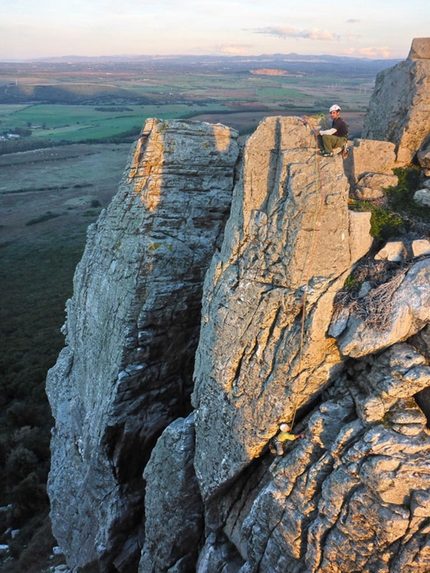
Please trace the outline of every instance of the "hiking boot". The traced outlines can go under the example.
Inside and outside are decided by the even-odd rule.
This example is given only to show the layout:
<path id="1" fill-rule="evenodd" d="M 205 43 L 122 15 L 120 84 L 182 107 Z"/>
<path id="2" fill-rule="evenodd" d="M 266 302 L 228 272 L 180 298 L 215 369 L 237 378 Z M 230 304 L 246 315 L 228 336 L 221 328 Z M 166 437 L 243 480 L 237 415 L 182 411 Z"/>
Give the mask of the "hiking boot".
<path id="1" fill-rule="evenodd" d="M 322 152 L 321 150 L 321 155 L 325 157 L 334 157 L 333 153 L 328 152 L 323 150 Z"/>
<path id="2" fill-rule="evenodd" d="M 269 443 L 269 449 L 272 454 L 276 454 L 277 452 L 276 443 L 275 445 L 275 440 L 271 440 Z"/>
<path id="3" fill-rule="evenodd" d="M 284 450 L 283 445 L 277 438 L 275 441 L 276 452 L 278 456 L 282 456 L 284 454 Z"/>

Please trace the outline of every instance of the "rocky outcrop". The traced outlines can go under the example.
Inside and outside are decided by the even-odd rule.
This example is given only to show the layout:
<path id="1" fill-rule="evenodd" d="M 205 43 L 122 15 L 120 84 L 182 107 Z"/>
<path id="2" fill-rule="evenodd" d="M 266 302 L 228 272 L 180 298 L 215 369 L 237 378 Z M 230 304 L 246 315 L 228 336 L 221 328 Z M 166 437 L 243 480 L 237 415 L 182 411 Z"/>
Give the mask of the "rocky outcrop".
<path id="1" fill-rule="evenodd" d="M 49 484 L 54 532 L 74 572 L 173 573 L 422 573 L 430 571 L 430 431 L 429 244 L 399 241 L 402 261 L 374 260 L 369 214 L 348 211 L 348 191 L 352 183 L 370 189 L 390 181 L 398 142 L 357 140 L 347 160 L 319 157 L 310 128 L 298 118 L 272 117 L 263 121 L 246 143 L 241 157 L 227 224 L 237 154 L 236 134 L 224 127 L 197 123 L 148 121 L 115 200 L 90 232 L 87 248 L 76 273 L 74 296 L 68 304 L 67 343 L 48 379 L 48 391 L 56 422 L 52 441 L 53 459 Z M 284 455 L 275 455 L 269 446 L 281 422 L 292 423 L 303 438 L 289 442 Z M 357 268 L 375 265 L 385 280 L 377 282 L 370 271 L 354 296 L 342 297 Z M 425 43 L 414 43 L 413 57 L 425 53 Z"/>
<path id="2" fill-rule="evenodd" d="M 255 571 L 263 573 L 343 573 L 347 571 L 390 573 L 427 571 L 430 563 L 428 516 L 430 512 L 430 467 L 428 457 L 430 438 L 426 425 L 427 420 L 411 397 L 417 387 L 408 383 L 404 376 L 422 368 L 426 359 L 408 345 L 399 345 L 380 355 L 350 365 L 347 374 L 336 380 L 320 406 L 309 417 L 306 423 L 306 437 L 293 445 L 288 454 L 274 461 L 267 469 L 263 484 L 248 511 L 234 522 L 234 539 L 240 541 L 241 554 L 245 557 L 240 573 Z"/>
<path id="3" fill-rule="evenodd" d="M 133 153 L 116 197 L 89 232 L 87 246 L 74 278 L 74 295 L 67 305 L 66 346 L 48 377 L 47 390 L 55 421 L 52 443 L 52 462 L 49 484 L 53 530 L 71 567 L 97 566 L 102 571 L 128 571 L 140 557 L 144 491 L 142 472 L 157 438 L 169 423 L 188 412 L 195 350 L 198 338 L 203 277 L 223 228 L 230 208 L 234 169 L 238 154 L 237 133 L 223 126 L 186 122 L 148 120 Z"/>
<path id="4" fill-rule="evenodd" d="M 206 278 L 200 339 L 196 360 L 193 404 L 196 410 L 196 471 L 204 498 L 209 498 L 239 474 L 254 458 L 259 456 L 269 440 L 276 432 L 280 422 L 291 420 L 295 409 L 320 392 L 342 362 L 335 341 L 326 336 L 334 295 L 342 285 L 354 262 L 368 251 L 371 241 L 368 233 L 358 242 L 359 248 L 352 246 L 350 228 L 360 214 L 350 219 L 347 206 L 348 187 L 340 157 L 336 162 L 323 160 L 319 168 L 315 165 L 316 151 L 308 129 L 297 118 L 267 118 L 247 142 L 240 181 L 235 188 L 231 217 L 226 227 L 224 243 L 220 253 L 215 255 Z"/>
<path id="5" fill-rule="evenodd" d="M 361 302 L 361 314 L 351 313 L 342 331 L 337 334 L 340 350 L 344 356 L 348 356 L 356 358 L 377 352 L 398 342 L 406 340 L 425 327 L 430 320 L 430 291 L 428 287 L 430 276 L 430 258 L 416 263 L 407 271 L 400 271 L 391 281 L 368 293 L 367 298 Z"/>
<path id="6" fill-rule="evenodd" d="M 357 138 L 349 148 L 348 156 L 344 162 L 345 173 L 349 182 L 352 197 L 359 200 L 368 200 L 372 201 L 384 197 L 384 189 L 397 184 L 398 180 L 397 176 L 393 174 L 393 169 L 400 166 L 396 160 L 395 147 L 393 143 L 382 141 L 368 140 Z"/>
<path id="7" fill-rule="evenodd" d="M 397 162 L 404 165 L 409 164 L 430 131 L 430 38 L 418 38 L 413 41 L 408 59 L 387 70 L 381 71 L 377 76 L 375 88 L 370 100 L 369 109 L 364 121 L 362 137 L 366 139 L 384 140 L 394 143 L 396 147 Z"/>

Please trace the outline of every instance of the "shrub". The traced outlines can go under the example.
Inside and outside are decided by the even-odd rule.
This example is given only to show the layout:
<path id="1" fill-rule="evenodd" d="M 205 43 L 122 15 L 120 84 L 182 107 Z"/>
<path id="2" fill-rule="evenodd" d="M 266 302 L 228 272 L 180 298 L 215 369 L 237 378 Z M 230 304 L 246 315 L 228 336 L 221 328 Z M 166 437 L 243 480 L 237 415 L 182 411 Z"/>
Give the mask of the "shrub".
<path id="1" fill-rule="evenodd" d="M 9 479 L 11 483 L 15 483 L 19 482 L 35 469 L 38 463 L 38 458 L 33 452 L 21 445 L 18 445 L 9 455 L 7 459 L 5 468 Z"/>
<path id="2" fill-rule="evenodd" d="M 30 472 L 18 485 L 14 486 L 11 493 L 13 527 L 19 526 L 24 522 L 46 506 L 48 501 L 45 484 L 41 483 L 35 472 Z"/>
<path id="3" fill-rule="evenodd" d="M 370 235 L 376 239 L 382 239 L 387 240 L 388 238 L 400 235 L 404 230 L 403 219 L 389 208 L 379 207 L 368 201 L 351 200 L 350 206 L 353 210 L 360 211 L 371 211 L 371 224 Z"/>

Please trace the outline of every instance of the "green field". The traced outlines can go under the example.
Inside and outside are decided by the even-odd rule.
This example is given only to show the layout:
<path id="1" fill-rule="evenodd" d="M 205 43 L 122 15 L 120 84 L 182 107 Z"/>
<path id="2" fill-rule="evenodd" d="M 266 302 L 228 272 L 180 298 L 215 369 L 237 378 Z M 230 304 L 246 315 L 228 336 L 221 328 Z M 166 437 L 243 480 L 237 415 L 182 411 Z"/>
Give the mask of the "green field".
<path id="1" fill-rule="evenodd" d="M 14 134 L 21 136 L 0 142 L 0 153 L 8 153 L 56 143 L 128 141 L 137 134 L 148 116 L 162 119 L 185 118 L 219 112 L 249 114 L 249 110 L 304 110 L 308 113 L 320 113 L 335 101 L 345 109 L 355 112 L 365 112 L 378 68 L 373 65 L 357 61 L 345 62 L 286 61 L 278 59 L 269 62 L 235 61 L 227 59 L 216 61 L 173 60 L 161 62 L 84 63 L 68 63 L 58 64 L 38 63 L 14 65 L 0 62 L 0 135 Z M 248 123 L 240 122 L 241 133 L 250 133 L 256 120 L 249 119 Z"/>
<path id="2" fill-rule="evenodd" d="M 0 105 L 0 124 L 1 132 L 13 132 L 18 128 L 31 130 L 31 137 L 37 137 L 57 141 L 66 140 L 72 142 L 79 142 L 102 139 L 130 131 L 134 128 L 139 130 L 147 117 L 155 117 L 166 119 L 183 117 L 192 113 L 196 115 L 207 112 L 207 106 L 179 104 L 174 105 L 112 106 L 106 106 L 104 111 L 103 106 L 85 105 L 65 105 L 39 104 L 24 106 Z M 209 108 L 213 111 L 227 111 L 226 107 L 221 104 L 214 104 Z"/>

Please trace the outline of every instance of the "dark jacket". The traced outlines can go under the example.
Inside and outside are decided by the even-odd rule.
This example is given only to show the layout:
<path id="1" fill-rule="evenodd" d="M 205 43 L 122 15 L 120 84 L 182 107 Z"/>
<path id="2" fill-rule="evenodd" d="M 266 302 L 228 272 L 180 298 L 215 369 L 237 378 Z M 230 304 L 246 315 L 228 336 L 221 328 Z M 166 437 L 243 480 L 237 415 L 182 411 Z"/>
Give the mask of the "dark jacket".
<path id="1" fill-rule="evenodd" d="M 347 125 L 344 120 L 340 117 L 339 117 L 332 121 L 332 128 L 336 128 L 336 133 L 334 133 L 335 136 L 340 137 L 348 137 L 348 129 Z"/>

